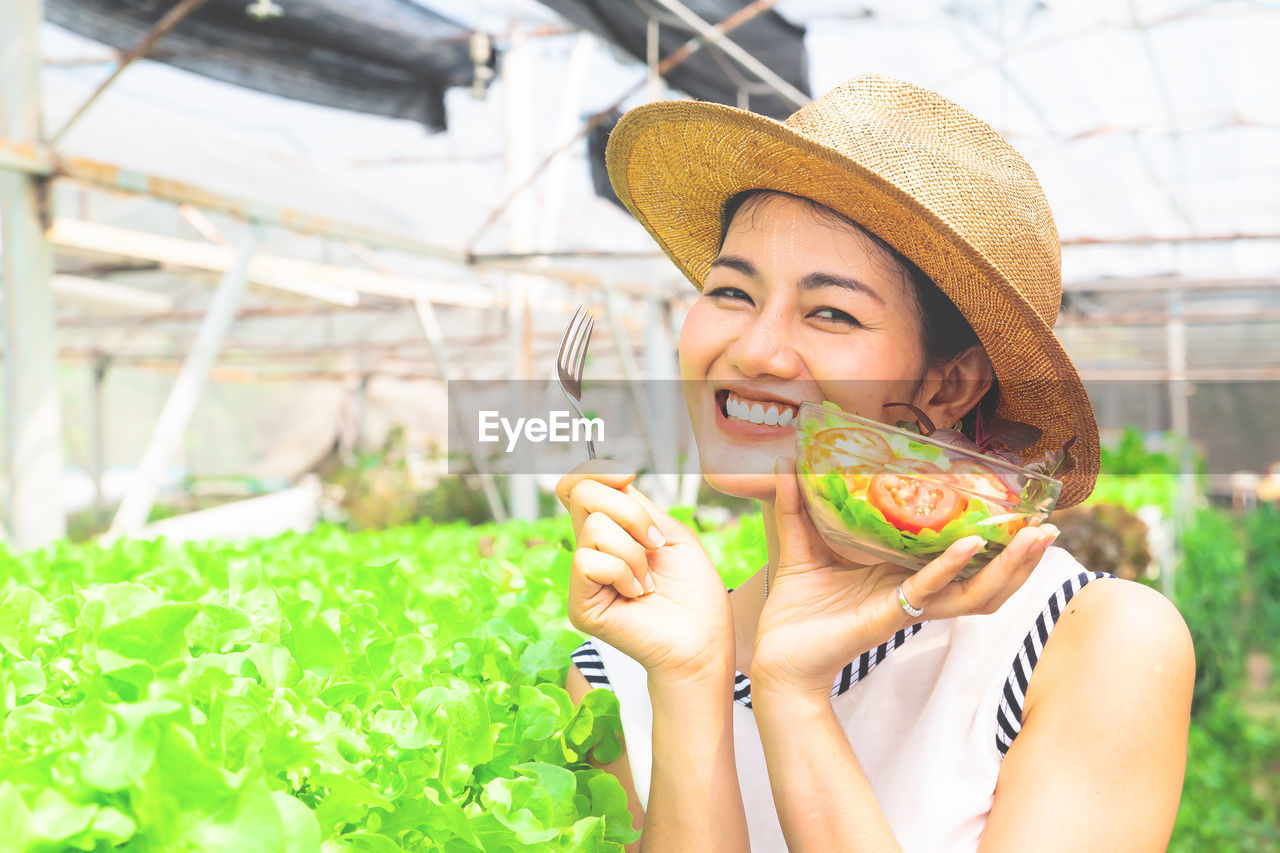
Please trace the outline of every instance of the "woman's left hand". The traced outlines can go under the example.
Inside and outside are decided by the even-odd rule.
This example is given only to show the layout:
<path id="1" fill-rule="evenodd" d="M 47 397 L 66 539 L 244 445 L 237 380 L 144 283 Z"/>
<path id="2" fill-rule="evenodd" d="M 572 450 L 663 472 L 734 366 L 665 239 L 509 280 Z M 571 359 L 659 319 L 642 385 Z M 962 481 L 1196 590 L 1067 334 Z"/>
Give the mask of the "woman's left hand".
<path id="1" fill-rule="evenodd" d="M 750 676 L 755 687 L 828 696 L 835 678 L 844 665 L 893 636 L 899 630 L 920 621 L 994 612 L 1024 583 L 1058 533 L 1051 524 L 1021 529 L 999 556 L 972 577 L 956 581 L 955 577 L 982 544 L 978 536 L 957 540 L 945 552 L 916 573 L 888 563 L 850 569 L 825 545 L 802 504 L 793 460 L 779 458 L 775 470 L 776 495 L 774 509 L 779 541 L 779 565 L 758 624 Z M 899 603 L 897 589 L 900 583 L 908 603 L 925 611 L 921 617 L 911 618 Z"/>

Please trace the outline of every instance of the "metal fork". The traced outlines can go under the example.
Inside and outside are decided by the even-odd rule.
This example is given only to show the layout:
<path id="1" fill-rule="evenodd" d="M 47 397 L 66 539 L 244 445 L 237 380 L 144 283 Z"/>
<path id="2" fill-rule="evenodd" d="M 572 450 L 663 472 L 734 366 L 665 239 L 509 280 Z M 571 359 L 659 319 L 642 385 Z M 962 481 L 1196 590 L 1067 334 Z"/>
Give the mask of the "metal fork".
<path id="1" fill-rule="evenodd" d="M 580 419 L 585 417 L 580 405 L 582 390 L 582 378 L 586 353 L 594 325 L 594 316 L 583 306 L 579 306 L 572 317 L 557 351 L 556 366 L 557 379 L 561 389 Z M 598 458 L 588 430 L 587 446 L 590 459 Z"/>

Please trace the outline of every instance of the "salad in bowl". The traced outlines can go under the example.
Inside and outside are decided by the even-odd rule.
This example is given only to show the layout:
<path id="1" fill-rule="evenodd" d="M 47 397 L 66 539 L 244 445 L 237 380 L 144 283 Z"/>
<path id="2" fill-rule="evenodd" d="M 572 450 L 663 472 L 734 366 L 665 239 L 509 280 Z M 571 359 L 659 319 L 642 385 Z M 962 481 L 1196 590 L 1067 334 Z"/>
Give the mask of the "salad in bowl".
<path id="1" fill-rule="evenodd" d="M 1069 444 L 1051 458 L 1027 464 L 1010 451 L 983 452 L 984 448 L 954 430 L 935 430 L 920 411 L 904 405 L 918 416 L 918 423 L 900 422 L 896 427 L 844 412 L 831 403 L 803 403 L 796 424 L 797 449 L 796 466 L 806 507 L 823 539 L 836 554 L 855 564 L 886 561 L 912 569 L 921 569 L 957 540 L 977 534 L 986 541 L 957 577 L 970 577 L 1000 553 L 1020 528 L 1042 524 L 1052 511 L 1063 484 L 1051 475 L 1066 471 L 1070 459 Z"/>

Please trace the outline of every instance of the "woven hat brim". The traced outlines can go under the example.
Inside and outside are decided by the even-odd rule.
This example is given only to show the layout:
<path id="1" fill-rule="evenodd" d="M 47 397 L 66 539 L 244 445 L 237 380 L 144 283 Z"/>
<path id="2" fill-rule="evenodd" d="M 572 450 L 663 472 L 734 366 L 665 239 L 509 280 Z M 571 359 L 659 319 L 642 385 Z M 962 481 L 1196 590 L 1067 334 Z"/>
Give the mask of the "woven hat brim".
<path id="1" fill-rule="evenodd" d="M 876 172 L 874 163 L 859 163 L 770 119 L 719 104 L 678 101 L 650 103 L 626 113 L 609 138 L 606 162 L 615 193 L 684 275 L 700 290 L 720 247 L 722 210 L 731 196 L 748 189 L 774 190 L 808 198 L 849 217 L 888 242 L 928 274 L 968 318 L 991 361 L 1002 390 L 999 416 L 1039 427 L 1044 434 L 1028 455 L 1055 450 L 1074 435 L 1075 470 L 1066 476 L 1058 504 L 1061 509 L 1083 501 L 1093 489 L 1099 469 L 1099 442 L 1095 416 L 1079 373 L 1047 323 L 994 265 L 936 214 Z"/>

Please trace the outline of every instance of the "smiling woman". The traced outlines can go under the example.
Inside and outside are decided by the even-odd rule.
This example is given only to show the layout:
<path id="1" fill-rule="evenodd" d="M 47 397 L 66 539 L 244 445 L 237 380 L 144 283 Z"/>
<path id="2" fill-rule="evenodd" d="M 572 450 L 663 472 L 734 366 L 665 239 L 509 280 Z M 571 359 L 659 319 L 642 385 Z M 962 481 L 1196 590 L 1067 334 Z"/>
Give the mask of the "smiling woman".
<path id="1" fill-rule="evenodd" d="M 923 320 L 921 291 L 938 289 L 926 280 L 920 284 L 894 253 L 859 227 L 808 200 L 781 193 L 756 191 L 739 198 L 719 254 L 683 326 L 680 345 L 682 376 L 704 473 L 711 486 L 725 493 L 760 499 L 771 494 L 773 459 L 792 453 L 794 438 L 790 429 L 752 429 L 728 413 L 728 401 L 735 397 L 749 411 L 783 405 L 793 414 L 803 400 L 832 400 L 848 411 L 879 418 L 886 403 L 904 400 L 923 407 L 935 421 L 951 423 L 974 408 L 991 384 L 990 364 L 962 316 L 956 320 L 971 341 L 966 349 L 930 353 Z M 941 377 L 943 367 L 953 390 L 939 395 L 928 383 Z"/>
<path id="2" fill-rule="evenodd" d="M 713 104 L 653 103 L 624 116 L 610 141 L 609 167 L 617 194 L 700 291 L 681 332 L 679 365 L 704 477 L 717 490 L 761 502 L 770 562 L 748 582 L 728 593 L 696 535 L 634 489 L 634 475 L 600 459 L 567 473 L 557 489 L 578 534 L 567 607 L 574 624 L 594 637 L 575 653 L 567 687 L 576 700 L 594 686 L 618 693 L 627 749 L 606 768 L 621 780 L 643 837 L 633 849 L 936 851 L 1159 850 L 1167 843 L 1181 789 L 1194 662 L 1187 631 L 1176 609 L 1149 589 L 1090 572 L 1053 544 L 1053 525 L 1017 529 L 990 563 L 971 577 L 962 569 L 984 543 L 978 535 L 961 538 L 917 572 L 878 558 L 854 563 L 829 551 L 802 505 L 793 463 L 799 405 L 827 401 L 882 423 L 907 410 L 986 442 L 996 419 L 1038 436 L 1031 454 L 1071 445 L 1079 463 L 1064 479 L 1060 507 L 1086 498 L 1097 473 L 1097 426 L 1078 374 L 1051 331 L 1061 294 L 1057 237 L 1044 195 L 1026 162 L 985 124 L 932 92 L 871 75 L 848 82 L 781 123 Z M 914 499 L 897 529 L 918 535 L 962 511 L 941 491 L 927 507 L 907 494 L 919 483 L 903 470 L 867 494 L 885 519 Z M 849 436 L 861 453 L 876 453 L 872 438 Z"/>

